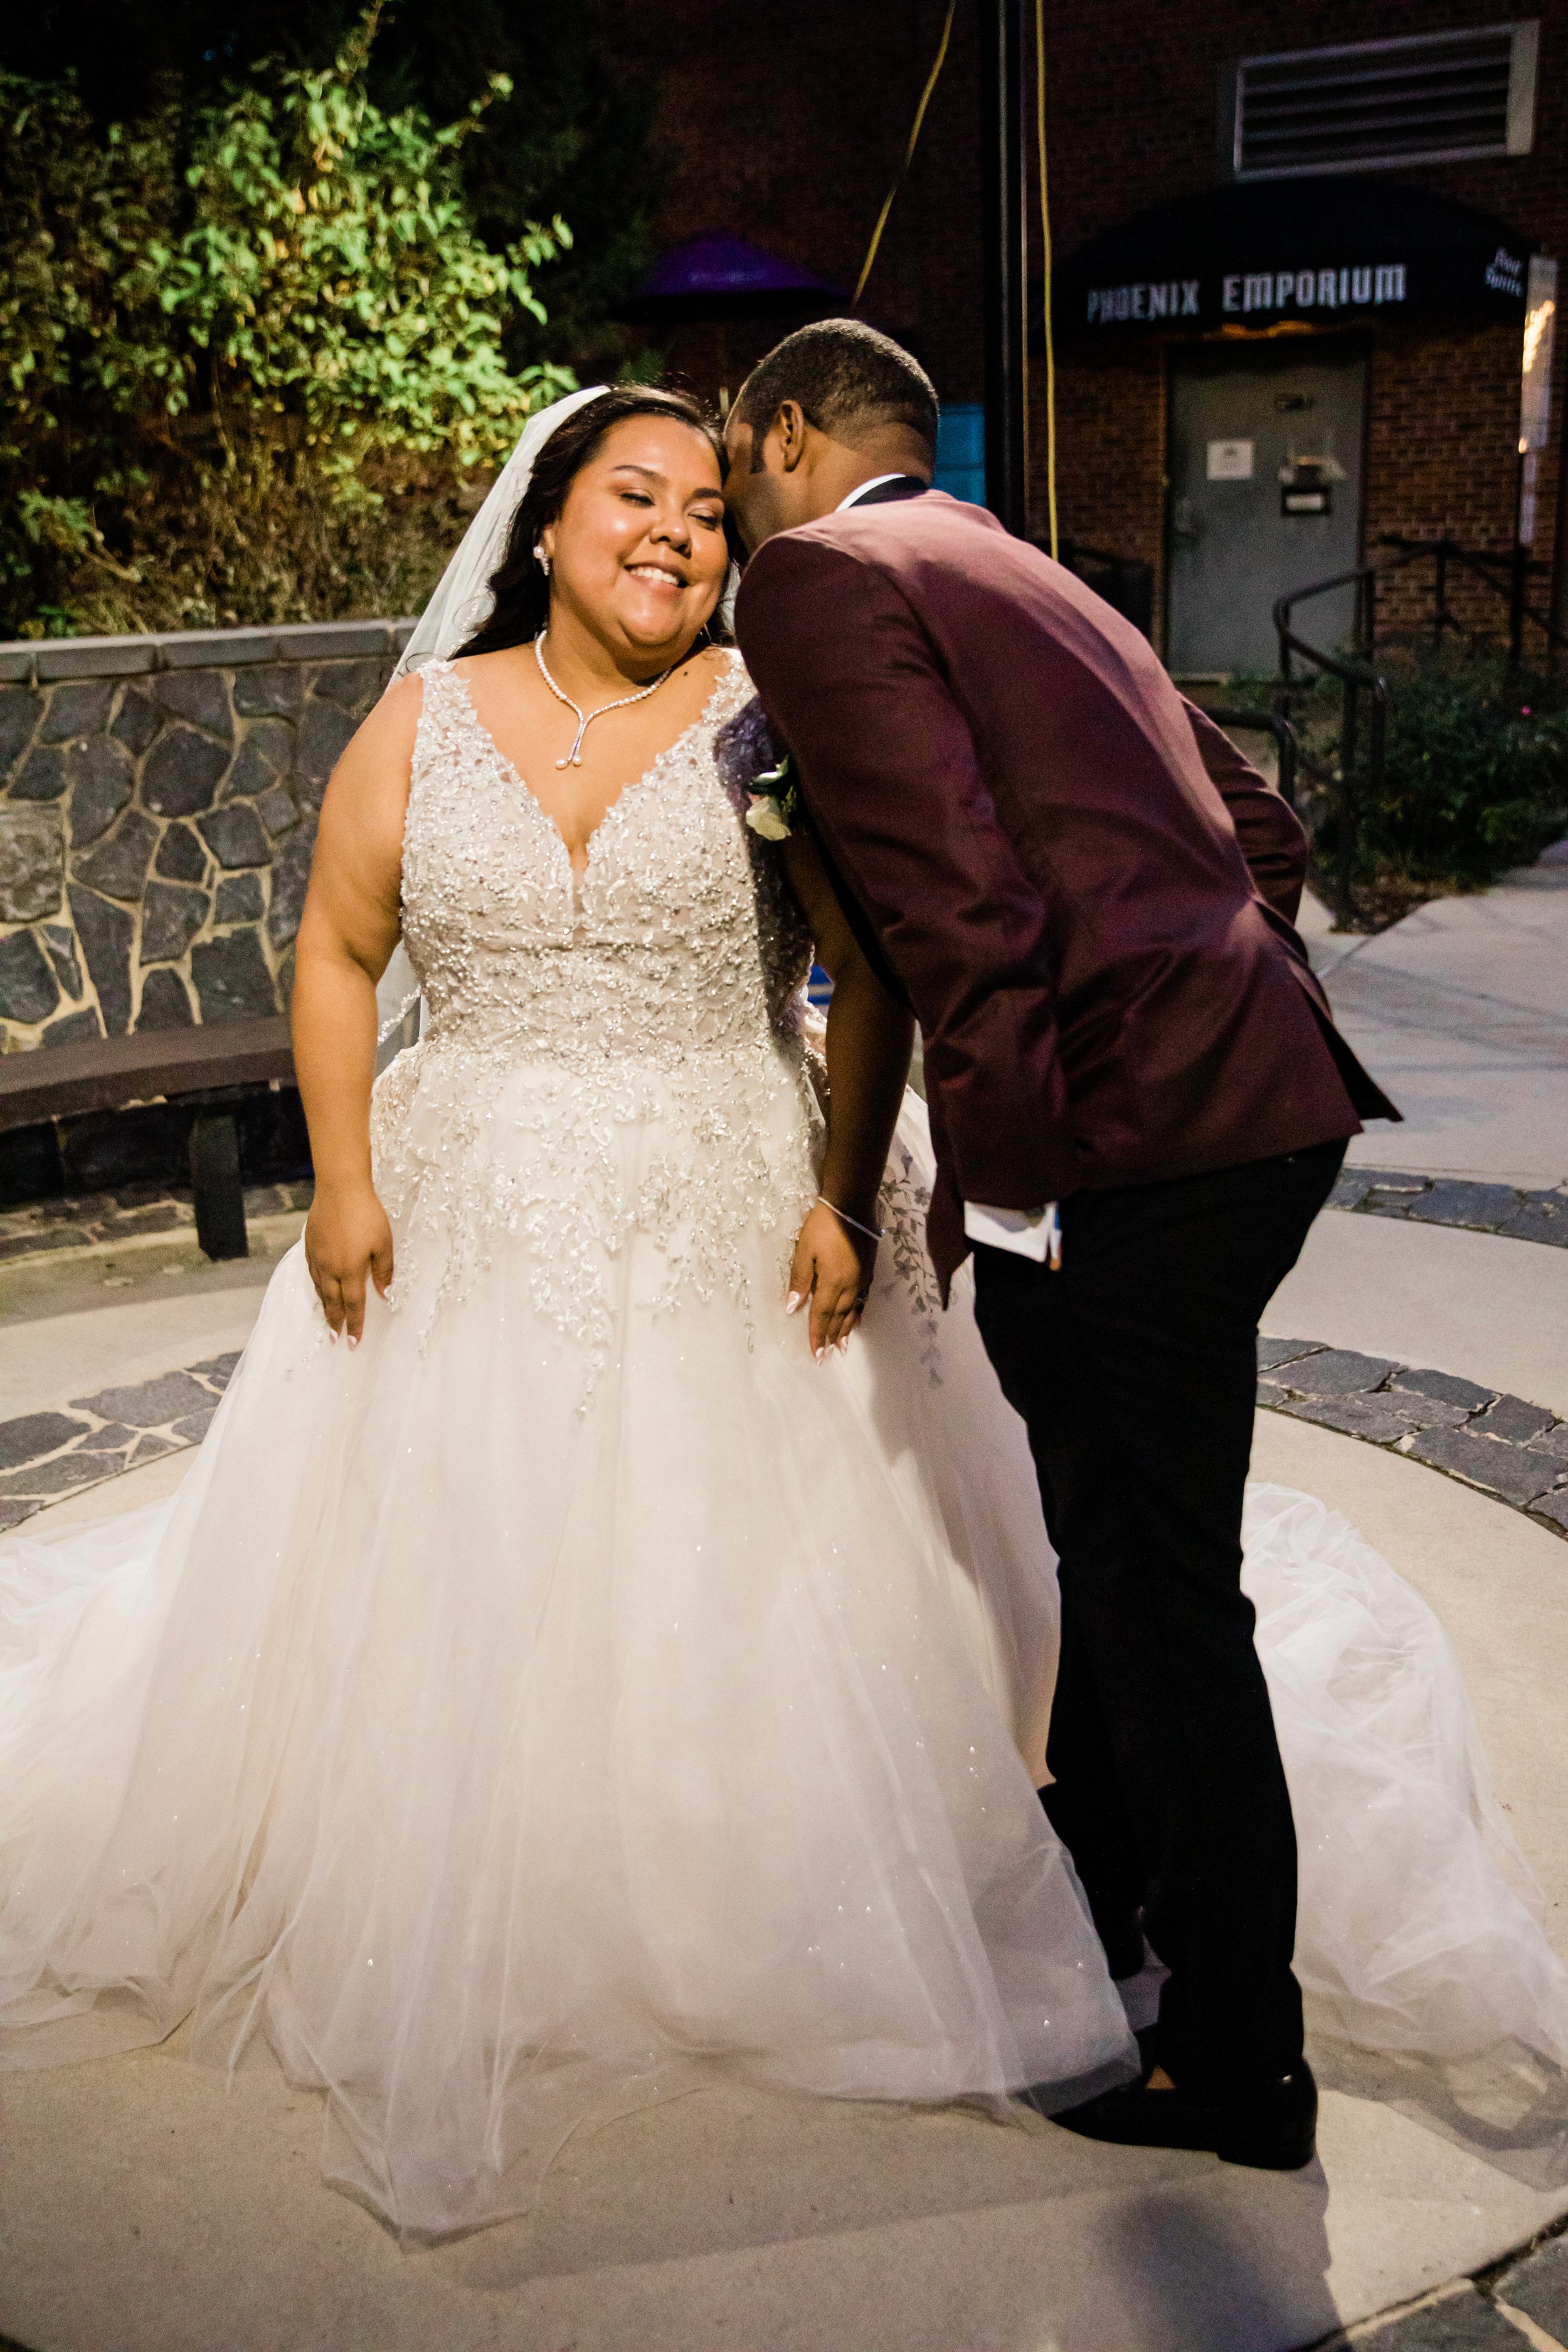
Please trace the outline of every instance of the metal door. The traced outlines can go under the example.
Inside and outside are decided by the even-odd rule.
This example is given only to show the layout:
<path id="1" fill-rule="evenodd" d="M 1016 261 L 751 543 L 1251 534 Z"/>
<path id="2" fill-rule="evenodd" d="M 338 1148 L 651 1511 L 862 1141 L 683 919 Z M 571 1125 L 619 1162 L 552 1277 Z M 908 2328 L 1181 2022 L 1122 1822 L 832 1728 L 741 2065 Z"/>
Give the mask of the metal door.
<path id="1" fill-rule="evenodd" d="M 1354 566 L 1359 562 L 1364 355 L 1341 348 L 1308 352 L 1293 341 L 1239 351 L 1208 347 L 1175 354 L 1172 383 L 1168 665 L 1176 676 L 1274 671 L 1279 659 L 1271 607 L 1280 594 Z M 1353 625 L 1353 590 L 1315 601 L 1300 614 L 1301 633 L 1328 650 L 1344 644 Z"/>

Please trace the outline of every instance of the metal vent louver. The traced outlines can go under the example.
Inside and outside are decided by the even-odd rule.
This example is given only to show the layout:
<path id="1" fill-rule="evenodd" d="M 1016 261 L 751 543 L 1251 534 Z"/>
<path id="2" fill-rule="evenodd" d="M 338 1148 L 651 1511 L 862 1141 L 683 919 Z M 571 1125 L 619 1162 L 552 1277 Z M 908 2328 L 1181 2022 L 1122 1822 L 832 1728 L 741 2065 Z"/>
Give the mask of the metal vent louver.
<path id="1" fill-rule="evenodd" d="M 1538 20 L 1405 38 L 1279 54 L 1243 60 L 1237 69 L 1233 166 L 1237 179 L 1307 175 L 1471 157 L 1529 152 L 1532 142 Z"/>

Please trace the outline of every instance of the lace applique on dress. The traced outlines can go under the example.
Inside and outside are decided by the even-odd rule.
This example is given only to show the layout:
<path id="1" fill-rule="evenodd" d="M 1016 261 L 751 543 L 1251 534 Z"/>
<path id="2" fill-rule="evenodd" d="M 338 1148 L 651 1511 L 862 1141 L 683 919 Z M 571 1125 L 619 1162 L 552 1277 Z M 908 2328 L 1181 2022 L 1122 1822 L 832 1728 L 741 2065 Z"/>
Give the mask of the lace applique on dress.
<path id="1" fill-rule="evenodd" d="M 664 1276 L 651 1308 L 725 1290 L 750 1306 L 741 1238 L 748 1230 L 780 1231 L 784 1260 L 815 1191 L 798 1022 L 810 942 L 780 869 L 737 816 L 734 776 L 720 779 L 715 741 L 750 692 L 737 656 L 701 715 L 613 804 L 592 838 L 585 874 L 575 877 L 561 833 L 478 719 L 464 683 L 447 663 L 426 667 L 405 835 L 403 936 L 431 1013 L 426 1035 L 385 1071 L 373 1098 L 376 1183 L 399 1234 L 398 1297 L 437 1255 L 443 1265 L 426 1323 L 486 1271 L 500 1237 L 525 1246 L 531 1304 L 604 1365 L 614 1331 L 605 1267 L 635 1232 L 656 1239 Z M 624 1131 L 640 1125 L 653 1139 L 630 1174 Z"/>
<path id="2" fill-rule="evenodd" d="M 942 1386 L 940 1334 L 942 1305 L 936 1273 L 926 1246 L 925 1234 L 931 1196 L 907 1146 L 895 1138 L 879 1195 L 879 1211 L 884 1231 L 883 1252 L 875 1286 L 886 1297 L 901 1287 L 913 1327 L 920 1362 L 931 1387 Z"/>

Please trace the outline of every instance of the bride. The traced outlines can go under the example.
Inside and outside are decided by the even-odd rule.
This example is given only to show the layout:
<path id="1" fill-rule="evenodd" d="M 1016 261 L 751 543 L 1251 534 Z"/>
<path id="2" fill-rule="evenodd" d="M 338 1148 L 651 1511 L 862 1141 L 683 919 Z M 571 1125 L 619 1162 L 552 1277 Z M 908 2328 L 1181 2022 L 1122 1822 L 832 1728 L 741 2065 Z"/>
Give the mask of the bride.
<path id="1" fill-rule="evenodd" d="M 325 2176 L 419 2241 L 524 2210 L 573 2128 L 723 2074 L 828 2095 L 931 2101 L 1020 2092 L 1058 2109 L 1134 2071 L 1133 2042 L 1071 1869 L 1037 1801 L 1055 1657 L 1055 1588 L 1026 1441 L 984 1360 L 963 1279 L 943 1316 L 921 1238 L 931 1158 L 920 1103 L 901 1091 L 910 1035 L 848 936 L 806 839 L 754 831 L 770 753 L 742 668 L 716 629 L 728 564 L 719 446 L 682 396 L 630 387 L 575 394 L 533 422 L 328 792 L 297 961 L 296 1055 L 318 1178 L 305 1239 L 281 1265 L 209 1438 L 174 1499 L 54 1542 L 0 1546 L 0 2062 L 41 2065 L 161 2041 L 188 2018 L 196 2058 L 227 2070 L 263 2034 L 291 2079 L 326 2093 Z M 1297 1966 L 1325 2029 L 1373 2046 L 1466 2055 L 1509 2037 L 1568 2062 L 1568 1980 L 1530 1914 L 1525 1873 L 1489 1795 L 1458 1673 L 1434 1619 L 1384 1564 L 1306 1496 L 1255 1495 L 1247 1568 L 1305 1856 Z M 377 985 L 401 938 L 426 1006 L 426 1033 L 375 1081 Z M 802 1016 L 812 946 L 836 982 L 820 1058 Z"/>

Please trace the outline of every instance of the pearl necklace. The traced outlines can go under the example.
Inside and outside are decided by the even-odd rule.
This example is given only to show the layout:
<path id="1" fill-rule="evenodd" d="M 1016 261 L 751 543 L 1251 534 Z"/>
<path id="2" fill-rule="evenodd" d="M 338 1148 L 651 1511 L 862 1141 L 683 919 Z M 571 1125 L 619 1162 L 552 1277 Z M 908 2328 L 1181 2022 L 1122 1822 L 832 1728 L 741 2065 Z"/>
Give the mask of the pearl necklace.
<path id="1" fill-rule="evenodd" d="M 582 764 L 582 746 L 587 728 L 597 718 L 616 709 L 631 706 L 648 698 L 673 674 L 675 665 L 637 692 L 585 713 L 558 686 L 546 665 L 542 649 L 544 631 L 533 639 L 536 662 L 545 683 L 554 698 L 571 710 L 578 722 L 577 732 L 569 755 L 553 763 L 558 770 Z"/>

